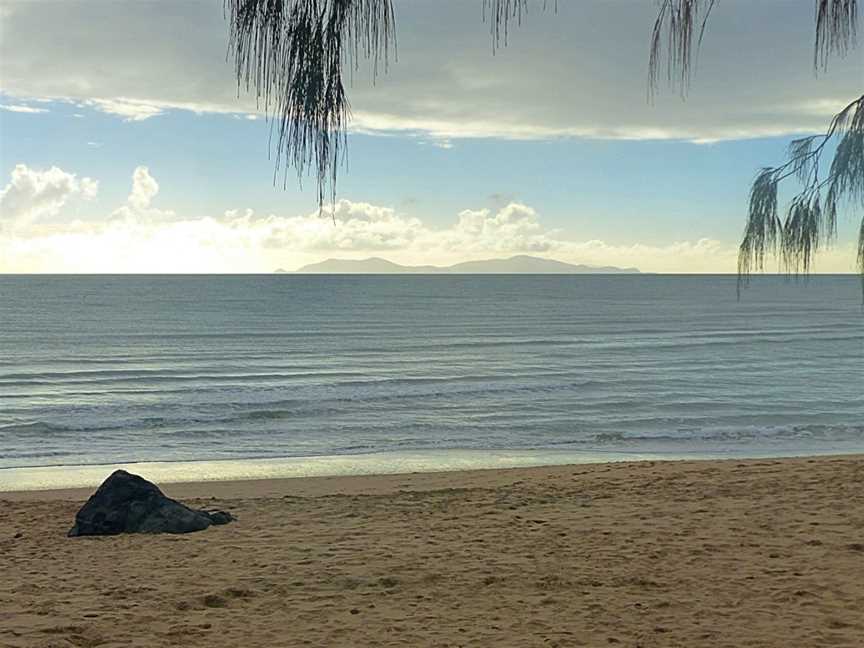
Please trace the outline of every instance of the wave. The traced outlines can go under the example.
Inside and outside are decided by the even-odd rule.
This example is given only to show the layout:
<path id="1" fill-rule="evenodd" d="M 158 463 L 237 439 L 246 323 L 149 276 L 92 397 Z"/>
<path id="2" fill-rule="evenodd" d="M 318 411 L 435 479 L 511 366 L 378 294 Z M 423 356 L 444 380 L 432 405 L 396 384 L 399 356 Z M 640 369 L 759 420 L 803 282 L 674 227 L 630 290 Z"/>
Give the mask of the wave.
<path id="1" fill-rule="evenodd" d="M 584 444 L 603 444 L 607 445 L 674 442 L 692 442 L 737 443 L 754 441 L 771 443 L 781 441 L 860 441 L 864 450 L 864 425 L 845 425 L 805 424 L 782 426 L 749 426 L 732 428 L 722 427 L 701 427 L 695 426 L 677 429 L 673 432 L 637 433 L 618 431 L 601 432 L 576 442 Z"/>
<path id="2" fill-rule="evenodd" d="M 560 382 L 505 383 L 506 376 L 490 384 L 488 376 L 470 375 L 455 381 L 453 377 L 392 378 L 340 383 L 310 392 L 300 391 L 292 398 L 272 398 L 284 390 L 261 391 L 258 387 L 247 394 L 195 390 L 172 392 L 170 400 L 81 404 L 71 408 L 61 402 L 54 406 L 41 405 L 43 412 L 52 414 L 41 419 L 27 419 L 28 406 L 7 409 L 6 413 L 21 418 L 0 424 L 0 439 L 15 439 L 112 434 L 119 438 L 151 433 L 207 435 L 207 429 L 228 430 L 238 434 L 272 433 L 305 425 L 320 431 L 354 418 L 358 427 L 389 424 L 415 426 L 424 419 L 459 420 L 465 436 L 472 434 L 472 421 L 481 416 L 486 426 L 499 425 L 504 433 L 519 425 L 524 430 L 560 434 L 562 429 L 576 430 L 581 437 L 601 443 L 619 440 L 638 441 L 645 430 L 650 431 L 645 439 L 697 439 L 704 433 L 718 439 L 771 438 L 778 416 L 759 401 L 738 403 L 733 394 L 695 397 L 686 391 L 624 395 L 637 381 L 572 380 Z M 823 430 L 840 428 L 816 424 L 819 417 L 854 418 L 860 407 L 855 402 L 821 400 L 819 409 L 783 407 L 782 419 L 801 419 L 792 429 L 794 435 L 818 435 Z M 862 435 L 862 426 L 839 426 L 848 433 Z M 608 431 L 614 425 L 625 432 Z M 428 433 L 438 435 L 433 425 Z M 155 391 L 161 397 L 169 392 Z"/>
<path id="3" fill-rule="evenodd" d="M 132 370 L 49 372 L 0 375 L 0 385 L 14 386 L 88 384 L 122 384 L 132 382 L 142 382 L 149 384 L 180 382 L 206 383 L 217 382 L 250 382 L 293 379 L 295 380 L 326 379 L 363 376 L 364 372 L 354 371 L 280 372 L 264 373 L 249 372 L 243 373 L 221 373 L 217 370 L 206 373 L 192 373 L 187 369 L 169 370 Z"/>
<path id="4" fill-rule="evenodd" d="M 31 421 L 31 422 L 0 424 L 0 435 L 5 435 L 23 437 L 30 436 L 38 438 L 71 430 L 65 426 L 41 421 Z"/>

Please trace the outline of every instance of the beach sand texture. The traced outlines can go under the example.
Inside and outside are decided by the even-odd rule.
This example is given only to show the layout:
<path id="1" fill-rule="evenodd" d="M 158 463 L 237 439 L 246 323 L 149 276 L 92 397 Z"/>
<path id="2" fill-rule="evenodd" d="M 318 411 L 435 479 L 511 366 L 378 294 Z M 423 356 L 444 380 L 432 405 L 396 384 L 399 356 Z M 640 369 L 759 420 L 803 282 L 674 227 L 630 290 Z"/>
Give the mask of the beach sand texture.
<path id="1" fill-rule="evenodd" d="M 166 493 L 195 505 L 222 507 L 238 516 L 238 523 L 185 536 L 131 536 L 66 539 L 74 514 L 90 492 L 0 493 L 0 646 L 79 647 L 106 646 L 632 646 L 864 647 L 864 456 L 773 460 L 607 464 L 457 473 L 165 485 Z"/>

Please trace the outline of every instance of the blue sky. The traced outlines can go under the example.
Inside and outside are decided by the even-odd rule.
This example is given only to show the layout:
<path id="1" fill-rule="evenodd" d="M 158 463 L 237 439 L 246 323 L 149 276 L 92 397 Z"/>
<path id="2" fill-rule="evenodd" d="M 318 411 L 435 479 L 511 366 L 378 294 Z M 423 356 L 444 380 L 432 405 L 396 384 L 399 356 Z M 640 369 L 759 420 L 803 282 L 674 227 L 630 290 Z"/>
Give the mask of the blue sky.
<path id="1" fill-rule="evenodd" d="M 338 195 L 408 211 L 432 224 L 445 225 L 463 208 L 495 207 L 505 199 L 542 207 L 544 222 L 578 236 L 628 242 L 637 232 L 640 241 L 653 243 L 699 236 L 734 239 L 740 234 L 749 185 L 757 168 L 768 160 L 780 159 L 789 140 L 785 137 L 700 144 L 679 141 L 549 140 L 507 141 L 471 138 L 449 142 L 452 148 L 443 149 L 418 136 L 377 136 L 358 134 L 351 137 L 348 164 L 340 178 Z M 143 163 L 157 179 L 178 178 L 180 183 L 160 182 L 159 204 L 192 216 L 213 215 L 232 208 L 253 208 L 256 212 L 301 213 L 315 211 L 314 182 L 308 179 L 301 190 L 292 169 L 284 186 L 282 175 L 273 183 L 274 167 L 267 148 L 269 125 L 263 120 L 252 121 L 224 115 L 201 115 L 177 111 L 145 121 L 129 122 L 86 108 L 54 103 L 43 114 L 1 113 L 4 135 L 0 159 L 7 170 L 22 160 L 39 169 L 55 165 L 100 180 L 99 198 L 88 206 L 93 213 L 121 204 L 127 197 L 132 170 Z"/>
<path id="2" fill-rule="evenodd" d="M 66 2 L 46 25 L 31 3 L 1 0 L 0 170 L 7 179 L 0 208 L 0 271 L 265 271 L 336 257 L 381 256 L 405 263 L 439 263 L 529 253 L 580 263 L 631 266 L 658 272 L 734 272 L 735 248 L 743 228 L 749 185 L 758 167 L 781 161 L 790 137 L 822 128 L 837 107 L 860 91 L 863 61 L 857 51 L 818 79 L 812 72 L 812 8 L 797 13 L 781 2 L 793 20 L 780 25 L 767 22 L 757 29 L 739 17 L 745 4 L 731 0 L 718 10 L 686 102 L 669 89 L 652 105 L 645 100 L 645 43 L 654 7 L 652 2 L 584 3 L 593 25 L 605 19 L 628 44 L 611 47 L 599 28 L 571 40 L 560 24 L 578 14 L 532 15 L 505 51 L 490 56 L 487 28 L 460 3 L 443 2 L 453 16 L 416 2 L 399 2 L 400 60 L 373 89 L 361 69 L 351 91 L 356 118 L 349 142 L 348 165 L 339 176 L 337 220 L 317 216 L 314 180 L 300 188 L 292 171 L 274 185 L 268 124 L 249 96 L 238 97 L 230 66 L 225 61 L 226 29 L 216 2 L 189 2 L 165 16 L 158 32 L 138 3 Z M 817 260 L 817 271 L 853 271 L 854 218 L 842 218 L 839 246 Z M 441 43 L 428 35 L 433 17 L 453 42 Z M 754 58 L 756 47 L 769 49 L 774 56 Z M 95 28 L 98 13 L 114 29 Z M 185 24 L 199 25 L 192 35 L 181 36 Z M 743 51 L 725 53 L 731 43 Z"/>

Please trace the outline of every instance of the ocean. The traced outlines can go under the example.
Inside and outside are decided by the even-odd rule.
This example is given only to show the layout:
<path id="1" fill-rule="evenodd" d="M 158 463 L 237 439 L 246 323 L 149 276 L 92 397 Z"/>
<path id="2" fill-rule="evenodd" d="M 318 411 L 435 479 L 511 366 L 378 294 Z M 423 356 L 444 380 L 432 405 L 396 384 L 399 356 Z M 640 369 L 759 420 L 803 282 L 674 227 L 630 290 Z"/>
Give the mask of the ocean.
<path id="1" fill-rule="evenodd" d="M 775 276 L 755 277 L 738 301 L 734 276 L 594 275 L 554 276 L 4 276 L 0 277 L 0 472 L 40 467 L 43 474 L 61 474 L 45 468 L 147 462 L 210 462 L 326 458 L 350 472 L 353 457 L 448 457 L 495 465 L 495 457 L 548 456 L 615 457 L 750 456 L 864 451 L 864 315 L 859 278 L 852 276 L 815 276 L 799 283 Z"/>

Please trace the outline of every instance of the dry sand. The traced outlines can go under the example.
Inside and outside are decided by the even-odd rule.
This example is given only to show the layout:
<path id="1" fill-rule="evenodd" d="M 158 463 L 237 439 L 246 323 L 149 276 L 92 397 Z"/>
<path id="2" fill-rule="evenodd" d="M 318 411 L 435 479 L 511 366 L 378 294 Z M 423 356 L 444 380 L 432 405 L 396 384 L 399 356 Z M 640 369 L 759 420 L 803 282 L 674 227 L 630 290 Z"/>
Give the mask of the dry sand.
<path id="1" fill-rule="evenodd" d="M 267 646 L 700 646 L 864 647 L 864 456 L 834 458 L 708 462 L 656 462 L 377 477 L 321 478 L 167 486 L 166 494 L 233 511 L 239 522 L 186 536 L 134 536 L 68 539 L 64 536 L 87 492 L 0 493 L 0 582 L 0 646 Z"/>

